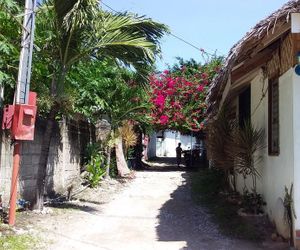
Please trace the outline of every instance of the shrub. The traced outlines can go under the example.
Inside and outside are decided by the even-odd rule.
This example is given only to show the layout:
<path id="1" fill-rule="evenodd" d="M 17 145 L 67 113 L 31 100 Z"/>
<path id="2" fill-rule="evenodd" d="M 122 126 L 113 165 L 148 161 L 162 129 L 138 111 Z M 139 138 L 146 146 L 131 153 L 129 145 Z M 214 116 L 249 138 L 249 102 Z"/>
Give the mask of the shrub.
<path id="1" fill-rule="evenodd" d="M 97 155 L 92 155 L 92 156 L 89 162 L 87 163 L 85 167 L 87 172 L 86 178 L 89 184 L 92 188 L 96 187 L 100 182 L 105 174 L 106 170 L 105 162 L 105 158 L 102 154 L 98 153 Z"/>
<path id="2" fill-rule="evenodd" d="M 255 192 L 253 193 L 248 192 L 250 191 L 245 191 L 242 197 L 242 206 L 244 210 L 244 212 L 254 214 L 258 214 L 263 213 L 263 206 L 267 205 L 266 204 L 261 195 Z"/>

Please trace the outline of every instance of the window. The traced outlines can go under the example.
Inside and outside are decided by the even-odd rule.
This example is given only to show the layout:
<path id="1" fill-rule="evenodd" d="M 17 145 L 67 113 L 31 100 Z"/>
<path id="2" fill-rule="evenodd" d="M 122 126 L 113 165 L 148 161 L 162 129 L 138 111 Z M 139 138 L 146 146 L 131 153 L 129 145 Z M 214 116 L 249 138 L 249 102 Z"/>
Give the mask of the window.
<path id="1" fill-rule="evenodd" d="M 251 117 L 251 90 L 250 86 L 239 95 L 239 125 L 240 127 L 244 127 L 245 122 L 250 121 Z"/>
<path id="2" fill-rule="evenodd" d="M 270 79 L 268 85 L 268 138 L 268 147 L 269 155 L 279 155 L 279 148 L 280 150 L 279 143 L 279 85 L 278 78 L 274 78 L 276 79 Z"/>

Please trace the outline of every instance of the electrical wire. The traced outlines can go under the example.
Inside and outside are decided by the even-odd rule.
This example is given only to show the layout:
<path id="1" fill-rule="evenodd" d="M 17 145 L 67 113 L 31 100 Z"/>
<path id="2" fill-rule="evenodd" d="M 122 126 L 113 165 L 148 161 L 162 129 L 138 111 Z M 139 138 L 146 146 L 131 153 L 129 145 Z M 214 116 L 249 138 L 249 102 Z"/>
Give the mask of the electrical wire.
<path id="1" fill-rule="evenodd" d="M 168 34 L 173 37 L 182 42 L 199 51 L 203 54 L 204 54 L 211 56 L 215 56 L 216 54 L 216 50 L 214 53 L 210 53 L 205 50 L 202 48 L 200 48 L 183 38 L 179 36 L 174 34 L 171 32 L 168 33 Z M 106 7 L 112 11 L 116 13 L 121 14 L 121 12 L 114 9 L 107 4 L 102 1 L 100 2 Z"/>

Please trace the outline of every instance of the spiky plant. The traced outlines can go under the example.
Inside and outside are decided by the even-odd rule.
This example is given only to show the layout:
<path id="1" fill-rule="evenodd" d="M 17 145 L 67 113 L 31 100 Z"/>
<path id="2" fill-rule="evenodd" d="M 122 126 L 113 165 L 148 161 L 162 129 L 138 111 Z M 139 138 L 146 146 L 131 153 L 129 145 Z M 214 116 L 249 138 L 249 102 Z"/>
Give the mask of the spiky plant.
<path id="1" fill-rule="evenodd" d="M 229 178 L 230 174 L 233 174 L 233 182 L 232 184 L 235 191 L 236 191 L 235 177 L 234 170 L 234 156 L 230 152 L 230 148 L 233 142 L 232 132 L 236 126 L 236 121 L 230 117 L 230 113 L 227 106 L 224 106 L 218 115 L 215 120 L 211 121 L 208 126 L 208 132 L 207 130 L 208 138 L 206 142 L 209 156 L 213 161 L 215 167 L 224 171 L 225 175 L 226 182 L 229 183 Z"/>
<path id="2" fill-rule="evenodd" d="M 250 121 L 245 121 L 243 127 L 237 127 L 233 135 L 234 136 L 233 141 L 234 142 L 230 147 L 230 153 L 235 160 L 235 166 L 236 170 L 240 175 L 241 173 L 245 180 L 247 176 L 251 176 L 252 180 L 253 188 L 253 192 L 256 193 L 257 185 L 257 178 L 261 176 L 257 168 L 257 164 L 261 161 L 261 157 L 258 152 L 264 148 L 265 148 L 264 137 L 264 133 L 263 129 L 258 129 L 253 126 Z"/>
<path id="3" fill-rule="evenodd" d="M 122 126 L 120 129 L 121 134 L 123 139 L 125 151 L 126 156 L 128 157 L 128 152 L 129 148 L 135 146 L 137 143 L 137 136 L 135 132 L 132 124 L 128 121 L 124 121 Z"/>
<path id="4" fill-rule="evenodd" d="M 285 191 L 284 202 L 283 202 L 285 210 L 284 217 L 289 227 L 290 231 L 290 237 L 289 242 L 290 240 L 290 246 L 293 247 L 294 245 L 294 237 L 293 233 L 294 227 L 294 219 L 297 219 L 294 207 L 293 190 L 293 183 L 292 183 L 289 190 L 285 185 Z"/>

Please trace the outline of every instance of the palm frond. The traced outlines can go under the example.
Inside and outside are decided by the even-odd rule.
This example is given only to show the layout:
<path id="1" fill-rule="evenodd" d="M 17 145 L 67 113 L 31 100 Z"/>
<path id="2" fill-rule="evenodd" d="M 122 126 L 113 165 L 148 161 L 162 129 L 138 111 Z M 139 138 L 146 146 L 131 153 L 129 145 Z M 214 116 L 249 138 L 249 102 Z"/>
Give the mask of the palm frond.
<path id="1" fill-rule="evenodd" d="M 244 126 L 240 128 L 237 128 L 234 134 L 234 143 L 231 147 L 231 152 L 236 161 L 235 163 L 237 171 L 244 176 L 248 175 L 253 176 L 260 177 L 260 173 L 257 169 L 257 165 L 262 158 L 258 155 L 254 155 L 265 147 L 264 140 L 264 133 L 263 129 L 257 129 L 252 125 L 250 121 L 245 121 Z"/>
<path id="2" fill-rule="evenodd" d="M 156 55 L 159 55 L 160 51 L 159 40 L 163 35 L 169 31 L 167 26 L 144 17 L 126 13 L 113 14 L 108 12 L 102 12 L 98 23 L 97 29 L 99 32 L 97 33 L 98 41 L 94 51 L 97 54 L 103 55 L 104 54 L 114 58 L 117 58 L 126 64 L 130 64 L 138 70 L 145 69 L 145 65 L 151 65 L 154 61 Z"/>

